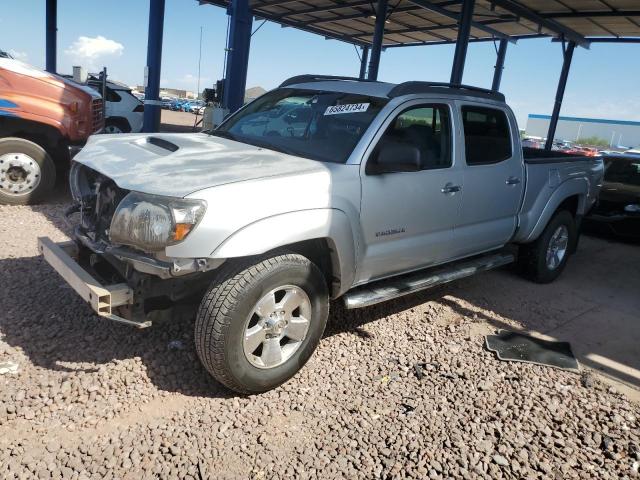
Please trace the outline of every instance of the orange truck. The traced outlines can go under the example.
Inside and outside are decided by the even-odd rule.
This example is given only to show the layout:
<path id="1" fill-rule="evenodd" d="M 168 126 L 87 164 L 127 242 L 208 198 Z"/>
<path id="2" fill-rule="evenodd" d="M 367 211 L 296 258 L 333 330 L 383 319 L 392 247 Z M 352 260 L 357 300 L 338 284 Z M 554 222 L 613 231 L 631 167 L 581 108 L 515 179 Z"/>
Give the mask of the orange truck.
<path id="1" fill-rule="evenodd" d="M 0 204 L 32 204 L 42 199 L 53 189 L 57 173 L 66 171 L 71 157 L 86 141 L 90 135 L 100 132 L 104 128 L 103 100 L 95 90 L 6 56 L 0 56 Z"/>

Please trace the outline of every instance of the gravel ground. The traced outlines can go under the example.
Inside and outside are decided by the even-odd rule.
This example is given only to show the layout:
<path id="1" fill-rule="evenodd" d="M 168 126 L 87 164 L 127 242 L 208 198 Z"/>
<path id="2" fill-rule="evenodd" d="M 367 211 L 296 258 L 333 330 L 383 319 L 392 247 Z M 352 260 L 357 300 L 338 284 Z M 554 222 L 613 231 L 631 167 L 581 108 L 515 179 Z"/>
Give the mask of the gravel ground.
<path id="1" fill-rule="evenodd" d="M 0 376 L 0 471 L 5 478 L 253 478 L 615 478 L 636 476 L 640 454 L 640 407 L 590 374 L 580 375 L 533 365 L 501 362 L 483 348 L 483 336 L 498 325 L 522 328 L 522 318 L 560 318 L 562 310 L 551 311 L 536 289 L 507 271 L 494 272 L 431 292 L 359 311 L 347 313 L 335 304 L 324 339 L 306 367 L 286 385 L 260 396 L 239 397 L 209 378 L 196 358 L 190 322 L 164 323 L 142 331 L 98 320 L 37 254 L 36 237 L 44 234 L 63 241 L 62 202 L 38 207 L 0 207 L 0 361 L 17 361 L 19 372 Z M 526 297 L 507 300 L 503 290 L 493 304 L 492 285 L 512 285 Z M 419 380 L 413 366 L 422 363 L 424 377 Z M 559 297 L 571 277 L 554 288 Z M 587 240 L 582 248 L 597 245 L 600 240 Z"/>

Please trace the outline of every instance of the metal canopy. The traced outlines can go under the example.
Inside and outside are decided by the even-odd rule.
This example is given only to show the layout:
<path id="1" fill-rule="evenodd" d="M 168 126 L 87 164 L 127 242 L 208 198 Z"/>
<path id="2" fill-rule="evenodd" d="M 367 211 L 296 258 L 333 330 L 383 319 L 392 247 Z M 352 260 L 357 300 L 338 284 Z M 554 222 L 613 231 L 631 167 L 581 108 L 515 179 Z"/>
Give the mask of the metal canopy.
<path id="1" fill-rule="evenodd" d="M 580 46 L 587 47 L 591 41 L 637 41 L 640 36 L 640 0 L 476 0 L 470 34 L 470 42 L 499 39 L 517 40 L 523 38 L 552 37 L 574 42 Z M 362 46 L 371 45 L 374 38 L 376 2 L 367 0 L 250 0 L 250 8 L 255 16 L 312 33 Z M 462 0 L 388 0 L 387 18 L 385 23 L 384 46 L 389 47 L 430 44 L 456 43 L 458 23 L 461 14 Z M 200 3 L 228 7 L 229 0 L 199 0 Z"/>

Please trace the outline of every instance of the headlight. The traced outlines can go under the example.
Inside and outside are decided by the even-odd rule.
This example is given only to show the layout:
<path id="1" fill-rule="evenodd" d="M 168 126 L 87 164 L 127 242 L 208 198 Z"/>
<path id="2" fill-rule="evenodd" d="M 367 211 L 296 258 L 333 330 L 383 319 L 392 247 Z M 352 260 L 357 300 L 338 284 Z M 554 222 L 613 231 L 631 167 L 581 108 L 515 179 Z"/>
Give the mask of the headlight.
<path id="1" fill-rule="evenodd" d="M 184 240 L 201 219 L 206 209 L 206 202 L 199 200 L 174 198 L 131 192 L 119 204 L 112 219 L 109 234 L 110 239 L 113 243 L 133 246 L 149 251 L 160 250 L 168 245 L 172 245 Z"/>
<path id="2" fill-rule="evenodd" d="M 640 213 L 640 204 L 629 204 L 624 207 L 624 211 L 630 213 Z"/>

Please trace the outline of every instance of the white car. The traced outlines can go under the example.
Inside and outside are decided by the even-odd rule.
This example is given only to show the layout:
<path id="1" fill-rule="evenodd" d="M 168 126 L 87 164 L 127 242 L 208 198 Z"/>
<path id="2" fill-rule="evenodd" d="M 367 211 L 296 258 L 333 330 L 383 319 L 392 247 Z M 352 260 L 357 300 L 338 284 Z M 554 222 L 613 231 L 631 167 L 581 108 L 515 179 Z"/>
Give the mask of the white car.
<path id="1" fill-rule="evenodd" d="M 105 122 L 104 133 L 138 133 L 142 131 L 144 110 L 144 103 L 134 95 L 131 88 L 124 84 L 113 81 L 107 81 L 105 100 Z M 101 93 L 102 84 L 97 76 L 92 75 L 87 84 Z"/>
<path id="2" fill-rule="evenodd" d="M 144 104 L 137 97 L 133 95 L 130 88 L 125 85 L 119 83 L 108 81 L 107 85 L 105 113 L 105 122 L 104 133 L 138 133 L 142 131 L 144 110 Z"/>

